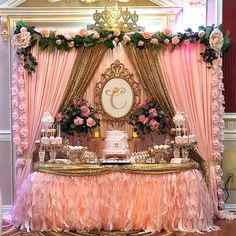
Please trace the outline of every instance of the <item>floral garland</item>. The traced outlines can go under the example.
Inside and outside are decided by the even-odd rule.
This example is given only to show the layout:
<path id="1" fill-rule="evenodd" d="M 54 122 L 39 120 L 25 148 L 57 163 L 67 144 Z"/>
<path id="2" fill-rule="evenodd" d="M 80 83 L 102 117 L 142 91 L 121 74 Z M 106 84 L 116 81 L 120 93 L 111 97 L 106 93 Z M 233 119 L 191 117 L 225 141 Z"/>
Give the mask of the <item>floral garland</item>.
<path id="1" fill-rule="evenodd" d="M 152 45 L 154 49 L 166 48 L 166 47 L 170 46 L 174 49 L 177 45 L 187 45 L 191 43 L 199 42 L 205 45 L 206 47 L 205 51 L 201 53 L 203 60 L 208 63 L 210 68 L 212 66 L 212 62 L 217 59 L 217 52 L 219 51 L 224 52 L 228 50 L 230 46 L 230 33 L 228 32 L 223 36 L 223 24 L 216 27 L 214 25 L 205 27 L 200 25 L 198 32 L 193 32 L 191 28 L 189 28 L 183 33 L 173 33 L 170 29 L 166 28 L 161 32 L 157 32 L 153 34 L 146 32 L 125 33 L 118 30 L 110 31 L 103 30 L 99 32 L 94 31 L 90 32 L 85 29 L 82 29 L 75 33 L 69 32 L 62 33 L 54 31 L 44 30 L 40 30 L 36 31 L 34 26 L 30 26 L 21 21 L 17 22 L 12 43 L 17 47 L 17 55 L 22 59 L 24 68 L 30 74 L 35 71 L 37 64 L 36 58 L 31 54 L 31 49 L 37 42 L 42 50 L 53 50 L 57 49 L 61 51 L 67 51 L 73 48 L 77 49 L 83 46 L 88 47 L 100 44 L 112 49 L 121 42 L 127 45 L 131 43 L 135 45 L 138 48 L 143 49 L 147 45 Z"/>

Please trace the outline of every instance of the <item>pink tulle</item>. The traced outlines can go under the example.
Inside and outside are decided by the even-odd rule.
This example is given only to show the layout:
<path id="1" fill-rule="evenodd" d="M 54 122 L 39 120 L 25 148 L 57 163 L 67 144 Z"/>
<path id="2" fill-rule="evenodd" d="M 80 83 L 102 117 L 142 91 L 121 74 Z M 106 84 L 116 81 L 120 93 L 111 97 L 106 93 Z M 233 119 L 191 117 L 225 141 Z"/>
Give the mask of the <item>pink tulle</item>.
<path id="1" fill-rule="evenodd" d="M 50 174 L 35 172 L 29 175 L 22 187 L 13 210 L 13 222 L 16 227 L 23 225 L 28 229 L 46 231 L 52 230 L 57 231 L 72 229 L 81 230 L 103 229 L 108 230 L 134 230 L 159 231 L 163 229 L 170 231 L 178 231 L 195 232 L 216 230 L 219 228 L 213 224 L 213 205 L 204 180 L 201 174 L 198 170 L 189 170 L 178 173 L 154 175 L 129 174 L 116 172 L 102 175 L 78 177 L 59 176 Z"/>

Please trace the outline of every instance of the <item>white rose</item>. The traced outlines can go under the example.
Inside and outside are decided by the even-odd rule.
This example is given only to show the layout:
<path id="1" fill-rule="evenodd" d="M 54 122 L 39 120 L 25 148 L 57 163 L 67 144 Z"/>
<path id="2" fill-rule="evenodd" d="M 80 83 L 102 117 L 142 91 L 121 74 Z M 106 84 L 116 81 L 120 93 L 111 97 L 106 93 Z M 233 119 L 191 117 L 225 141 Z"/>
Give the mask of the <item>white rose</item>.
<path id="1" fill-rule="evenodd" d="M 212 32 L 209 39 L 210 47 L 215 50 L 217 51 L 221 50 L 224 41 L 222 32 L 217 28 L 215 28 Z"/>

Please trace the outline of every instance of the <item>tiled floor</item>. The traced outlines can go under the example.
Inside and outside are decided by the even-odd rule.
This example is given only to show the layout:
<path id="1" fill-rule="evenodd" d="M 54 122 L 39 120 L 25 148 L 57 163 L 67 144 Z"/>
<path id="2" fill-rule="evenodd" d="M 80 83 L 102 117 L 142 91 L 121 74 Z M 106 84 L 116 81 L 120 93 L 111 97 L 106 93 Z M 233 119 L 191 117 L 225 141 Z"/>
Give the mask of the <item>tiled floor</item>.
<path id="1" fill-rule="evenodd" d="M 236 220 L 232 221 L 229 221 L 221 220 L 216 222 L 216 225 L 219 225 L 221 228 L 221 230 L 208 233 L 201 234 L 195 233 L 176 233 L 176 236 L 209 236 L 236 236 Z"/>

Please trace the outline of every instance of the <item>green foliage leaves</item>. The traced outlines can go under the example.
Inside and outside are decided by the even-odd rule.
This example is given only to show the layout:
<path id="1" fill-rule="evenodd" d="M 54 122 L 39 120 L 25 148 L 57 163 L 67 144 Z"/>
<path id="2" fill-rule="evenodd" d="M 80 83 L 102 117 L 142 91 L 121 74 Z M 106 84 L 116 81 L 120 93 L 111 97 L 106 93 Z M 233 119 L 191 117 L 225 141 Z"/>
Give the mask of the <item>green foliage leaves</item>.
<path id="1" fill-rule="evenodd" d="M 214 49 L 210 50 L 210 36 L 216 27 L 214 25 L 210 26 L 200 26 L 199 29 L 202 35 L 199 35 L 200 32 L 194 32 L 191 28 L 187 28 L 184 33 L 179 32 L 175 34 L 163 32 L 157 32 L 152 35 L 147 33 L 146 37 L 143 33 L 137 32 L 123 36 L 125 32 L 101 30 L 99 33 L 95 32 L 92 34 L 84 34 L 82 35 L 78 34 L 72 37 L 67 37 L 61 34 L 58 34 L 54 31 L 50 31 L 45 35 L 35 31 L 35 26 L 30 26 L 20 20 L 16 24 L 15 34 L 20 34 L 23 27 L 30 33 L 31 37 L 30 43 L 26 50 L 18 49 L 18 55 L 24 58 L 27 62 L 24 66 L 30 73 L 34 72 L 37 64 L 34 57 L 28 53 L 34 45 L 39 44 L 40 49 L 52 51 L 54 50 L 67 51 L 73 49 L 71 48 L 90 47 L 98 44 L 102 44 L 108 48 L 112 49 L 121 42 L 123 42 L 127 45 L 132 44 L 141 49 L 145 48 L 147 45 L 151 45 L 154 50 L 157 49 L 166 48 L 169 44 L 173 50 L 178 46 L 183 44 L 187 45 L 189 43 L 200 42 L 206 46 L 206 52 L 201 53 L 203 60 L 211 65 L 213 60 L 215 60 L 215 53 Z M 222 52 L 226 52 L 229 48 L 231 43 L 230 38 L 230 33 L 226 32 L 224 36 L 224 41 L 221 50 Z M 224 28 L 222 24 L 217 27 L 223 32 Z M 175 43 L 172 42 L 174 37 Z M 176 44 L 176 37 L 178 42 Z"/>

